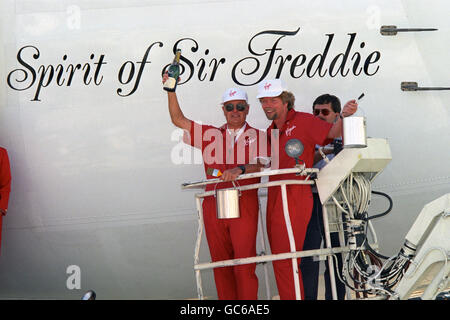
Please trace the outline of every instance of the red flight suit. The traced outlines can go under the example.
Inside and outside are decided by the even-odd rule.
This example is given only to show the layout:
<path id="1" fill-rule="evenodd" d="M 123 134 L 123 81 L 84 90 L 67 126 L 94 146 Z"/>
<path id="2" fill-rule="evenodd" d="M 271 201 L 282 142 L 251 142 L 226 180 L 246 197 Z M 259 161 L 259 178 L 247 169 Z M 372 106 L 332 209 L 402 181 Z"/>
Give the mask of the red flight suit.
<path id="1" fill-rule="evenodd" d="M 216 212 L 216 200 L 214 196 L 205 197 L 202 205 L 204 219 L 205 231 L 211 256 L 213 262 L 232 259 L 256 256 L 256 241 L 259 205 L 258 204 L 257 189 L 242 192 L 239 202 L 240 218 L 228 219 L 218 219 Z M 219 169 L 222 173 L 226 170 L 250 163 L 256 156 L 266 156 L 265 151 L 267 147 L 267 142 L 263 141 L 261 147 L 265 150 L 260 150 L 259 138 L 266 135 L 246 123 L 244 131 L 235 142 L 228 132 L 226 124 L 219 128 L 207 125 L 201 125 L 192 121 L 190 138 L 185 136 L 185 142 L 201 150 L 207 179 L 217 178 L 206 173 L 208 168 Z M 258 280 L 255 273 L 256 263 L 227 267 L 213 268 L 218 298 L 222 300 L 240 299 L 257 300 Z M 206 191 L 234 187 L 230 181 L 225 183 L 206 185 Z M 260 182 L 259 178 L 236 181 L 235 184 L 241 186 Z"/>
<path id="2" fill-rule="evenodd" d="M 295 160 L 285 153 L 285 145 L 287 141 L 293 138 L 299 139 L 304 144 L 304 150 L 299 159 L 305 162 L 307 168 L 313 167 L 315 144 L 324 145 L 328 144 L 330 140 L 326 138 L 332 125 L 308 113 L 298 112 L 292 109 L 288 111 L 286 122 L 282 128 L 276 128 L 274 121 L 268 128 L 267 135 L 269 139 L 274 139 L 276 133 L 273 129 L 278 129 L 279 150 L 272 150 L 272 163 L 274 163 L 274 156 L 279 156 L 279 169 L 292 168 L 296 165 Z M 313 198 L 310 185 L 287 185 L 287 197 L 289 213 L 295 241 L 296 251 L 301 251 L 312 210 Z M 267 230 L 272 254 L 291 252 L 283 211 L 281 188 L 277 186 L 268 188 L 267 215 Z M 274 272 L 281 300 L 296 299 L 292 265 L 292 259 L 273 261 Z M 270 176 L 270 181 L 293 179 L 306 179 L 304 177 L 293 174 Z M 299 269 L 299 275 L 301 294 L 304 297 L 301 275 Z M 301 259 L 297 259 L 297 266 Z"/>
<path id="3" fill-rule="evenodd" d="M 8 208 L 9 197 L 11 188 L 11 178 L 10 165 L 8 155 L 6 149 L 0 147 L 0 209 L 7 210 Z M 0 214 L 0 245 L 1 247 L 2 224 L 2 220 L 3 214 Z"/>

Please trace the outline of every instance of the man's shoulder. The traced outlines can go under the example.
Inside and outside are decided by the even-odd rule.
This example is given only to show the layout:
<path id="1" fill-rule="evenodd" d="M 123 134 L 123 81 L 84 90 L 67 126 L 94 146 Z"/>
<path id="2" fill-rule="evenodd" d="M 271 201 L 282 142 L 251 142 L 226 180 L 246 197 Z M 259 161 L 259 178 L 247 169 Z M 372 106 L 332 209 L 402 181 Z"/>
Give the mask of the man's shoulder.
<path id="1" fill-rule="evenodd" d="M 299 111 L 294 111 L 293 119 L 312 119 L 316 118 L 313 114 L 305 112 Z"/>
<path id="2" fill-rule="evenodd" d="M 254 130 L 254 131 L 263 133 L 265 131 L 254 127 L 247 123 L 247 127 L 246 130 Z"/>
<path id="3" fill-rule="evenodd" d="M 263 139 L 267 136 L 267 131 L 256 128 L 249 125 L 247 125 L 247 127 L 244 133 L 244 135 L 249 136 L 256 137 L 258 140 Z"/>
<path id="4" fill-rule="evenodd" d="M 333 124 L 321 119 L 321 118 L 317 117 L 310 113 L 298 111 L 296 111 L 293 121 L 294 123 L 298 121 L 302 122 L 306 125 L 307 125 L 319 128 L 323 128 L 327 130 L 329 130 L 333 125 Z"/>

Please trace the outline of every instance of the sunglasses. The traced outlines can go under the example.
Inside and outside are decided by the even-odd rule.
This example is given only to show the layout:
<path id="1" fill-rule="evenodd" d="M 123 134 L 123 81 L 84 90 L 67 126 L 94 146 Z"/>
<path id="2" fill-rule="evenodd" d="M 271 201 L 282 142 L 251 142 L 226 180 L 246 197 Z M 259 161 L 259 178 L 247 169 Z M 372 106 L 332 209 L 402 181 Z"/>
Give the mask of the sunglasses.
<path id="1" fill-rule="evenodd" d="M 246 107 L 246 104 L 242 103 L 240 103 L 236 104 L 236 106 L 231 103 L 230 104 L 226 104 L 224 107 L 227 112 L 231 112 L 232 111 L 236 108 L 237 111 L 244 111 Z"/>
<path id="2" fill-rule="evenodd" d="M 329 115 L 331 111 L 327 109 L 314 109 L 313 113 L 314 113 L 315 116 L 317 116 L 321 113 L 325 116 Z"/>

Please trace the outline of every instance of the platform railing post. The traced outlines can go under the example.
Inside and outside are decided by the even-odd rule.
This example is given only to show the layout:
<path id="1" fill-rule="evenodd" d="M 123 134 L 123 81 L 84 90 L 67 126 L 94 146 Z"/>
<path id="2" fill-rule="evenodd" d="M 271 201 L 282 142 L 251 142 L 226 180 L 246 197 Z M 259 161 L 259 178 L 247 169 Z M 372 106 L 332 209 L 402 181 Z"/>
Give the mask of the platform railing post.
<path id="1" fill-rule="evenodd" d="M 337 300 L 337 294 L 335 278 L 334 267 L 334 266 L 331 254 L 327 257 L 328 261 L 329 271 L 330 280 L 332 295 L 333 300 Z M 326 246 L 327 248 L 331 248 L 331 240 L 329 227 L 328 218 L 328 214 L 327 210 L 326 205 L 323 205 L 322 208 L 323 220 L 325 236 L 325 240 Z"/>
<path id="2" fill-rule="evenodd" d="M 198 265 L 199 261 L 199 253 L 201 244 L 203 229 L 203 213 L 201 199 L 198 197 L 196 197 L 196 203 L 198 215 L 198 228 L 197 237 L 194 254 L 194 266 Z M 204 297 L 203 292 L 200 270 L 196 269 L 195 272 L 197 287 L 197 292 L 199 300 L 203 300 Z"/>
<path id="3" fill-rule="evenodd" d="M 287 197 L 286 184 L 281 184 L 282 197 L 283 211 L 287 229 L 289 240 L 291 253 L 296 252 L 295 240 L 290 219 L 288 206 Z M 296 298 L 297 300 L 301 300 L 301 294 L 299 277 L 299 273 L 297 261 L 297 258 L 293 257 L 292 260 L 293 273 L 295 290 Z"/>
<path id="4" fill-rule="evenodd" d="M 259 215 L 259 221 L 258 223 L 260 231 L 261 239 L 261 244 L 264 256 L 266 254 L 267 254 L 264 236 L 264 230 L 263 217 L 261 209 L 261 206 L 258 197 Z M 267 262 L 263 262 L 264 274 L 265 277 L 266 291 L 267 300 L 270 300 L 270 286 L 268 270 Z"/>

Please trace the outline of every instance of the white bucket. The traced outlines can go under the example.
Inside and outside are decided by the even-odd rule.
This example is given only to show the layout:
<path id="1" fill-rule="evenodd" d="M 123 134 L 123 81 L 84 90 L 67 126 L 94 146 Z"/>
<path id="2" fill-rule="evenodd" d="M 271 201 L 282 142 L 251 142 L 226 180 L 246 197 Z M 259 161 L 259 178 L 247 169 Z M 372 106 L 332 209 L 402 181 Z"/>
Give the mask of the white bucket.
<path id="1" fill-rule="evenodd" d="M 343 148 L 363 148 L 367 147 L 366 124 L 365 117 L 353 116 L 351 117 L 345 117 L 343 120 Z"/>
<path id="2" fill-rule="evenodd" d="M 223 189 L 215 190 L 216 203 L 217 217 L 219 219 L 223 219 L 240 218 L 239 200 L 240 192 L 237 188 L 230 188 L 228 189 Z"/>

